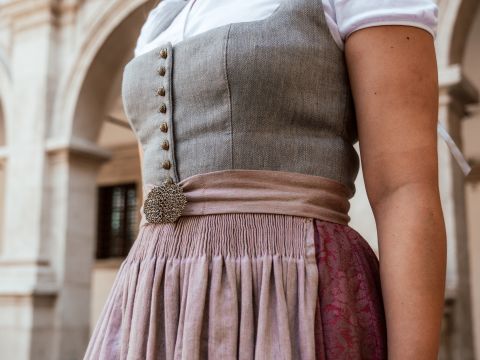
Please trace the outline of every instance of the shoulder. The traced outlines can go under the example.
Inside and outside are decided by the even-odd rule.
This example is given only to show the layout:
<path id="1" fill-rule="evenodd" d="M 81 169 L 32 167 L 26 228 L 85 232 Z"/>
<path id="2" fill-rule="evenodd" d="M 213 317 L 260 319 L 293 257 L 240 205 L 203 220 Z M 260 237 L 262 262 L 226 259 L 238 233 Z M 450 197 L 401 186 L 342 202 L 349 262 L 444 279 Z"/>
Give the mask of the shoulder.
<path id="1" fill-rule="evenodd" d="M 367 1 L 361 0 L 321 0 L 323 4 L 327 19 L 334 22 L 338 29 L 338 32 L 342 42 L 353 32 L 360 29 L 371 26 L 390 25 L 405 25 L 418 27 L 423 29 L 430 33 L 434 38 L 436 37 L 438 16 L 438 6 L 434 0 L 371 0 Z"/>

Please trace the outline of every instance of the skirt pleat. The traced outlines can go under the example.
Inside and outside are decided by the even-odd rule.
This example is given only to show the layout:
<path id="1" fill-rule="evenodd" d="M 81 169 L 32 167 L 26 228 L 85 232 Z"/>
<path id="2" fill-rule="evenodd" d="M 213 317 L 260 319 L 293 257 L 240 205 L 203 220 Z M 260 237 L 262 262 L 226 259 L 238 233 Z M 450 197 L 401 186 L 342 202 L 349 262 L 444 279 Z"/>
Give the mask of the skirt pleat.
<path id="1" fill-rule="evenodd" d="M 182 216 L 176 223 L 142 226 L 131 250 L 119 269 L 107 301 L 94 330 L 84 359 L 217 359 L 312 359 L 315 355 L 315 340 L 313 332 L 313 319 L 315 314 L 318 281 L 313 240 L 308 238 L 311 219 L 281 214 L 232 213 L 200 216 Z"/>
<path id="2" fill-rule="evenodd" d="M 386 335 L 376 255 L 365 240 L 349 226 L 315 219 L 281 214 L 255 213 L 224 213 L 196 216 L 182 216 L 173 224 L 148 224 L 141 227 L 132 248 L 120 267 L 107 300 L 91 336 L 84 360 L 167 359 L 386 359 Z"/>

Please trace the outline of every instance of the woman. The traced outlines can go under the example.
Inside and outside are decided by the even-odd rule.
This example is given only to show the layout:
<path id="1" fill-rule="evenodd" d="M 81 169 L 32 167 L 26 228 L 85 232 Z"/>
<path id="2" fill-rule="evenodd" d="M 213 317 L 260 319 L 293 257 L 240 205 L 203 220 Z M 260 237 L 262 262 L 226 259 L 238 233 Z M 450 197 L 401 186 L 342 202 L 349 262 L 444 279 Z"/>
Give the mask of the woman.
<path id="1" fill-rule="evenodd" d="M 150 13 L 141 31 L 134 58 L 124 68 L 122 90 L 125 112 L 140 143 L 145 194 L 139 236 L 121 267 L 84 359 L 387 359 L 437 359 L 446 267 L 445 229 L 439 200 L 436 135 L 438 91 L 434 44 L 437 8 L 432 0 L 376 1 L 305 0 L 199 1 L 163 0 Z M 360 234 L 348 226 L 349 199 L 354 195 L 359 162 L 353 145 L 358 139 L 366 187 L 378 230 L 380 261 Z"/>

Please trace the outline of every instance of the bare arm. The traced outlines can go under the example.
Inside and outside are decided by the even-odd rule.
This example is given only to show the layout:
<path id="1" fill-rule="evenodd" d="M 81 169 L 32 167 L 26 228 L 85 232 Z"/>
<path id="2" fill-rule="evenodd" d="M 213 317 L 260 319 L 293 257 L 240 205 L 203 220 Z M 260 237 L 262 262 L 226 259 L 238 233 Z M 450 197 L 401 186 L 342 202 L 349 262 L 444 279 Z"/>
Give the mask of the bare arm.
<path id="1" fill-rule="evenodd" d="M 436 127 L 438 108 L 438 89 L 437 68 L 433 38 L 429 33 L 419 28 L 407 26 L 377 26 L 354 31 L 345 42 L 345 51 L 356 109 L 361 157 L 367 193 L 375 218 L 379 241 L 380 271 L 387 323 L 388 350 L 389 360 L 437 359 L 444 300 L 446 261 L 446 236 L 438 186 L 437 136 Z"/>

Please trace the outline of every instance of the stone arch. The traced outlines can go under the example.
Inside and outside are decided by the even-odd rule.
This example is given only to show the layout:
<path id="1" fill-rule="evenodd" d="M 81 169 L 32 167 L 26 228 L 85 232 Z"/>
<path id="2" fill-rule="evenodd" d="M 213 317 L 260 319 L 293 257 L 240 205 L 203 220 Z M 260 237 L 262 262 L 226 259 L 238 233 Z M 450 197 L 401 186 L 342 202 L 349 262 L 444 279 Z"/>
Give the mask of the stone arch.
<path id="1" fill-rule="evenodd" d="M 54 117 L 47 132 L 45 172 L 48 189 L 44 197 L 44 211 L 45 233 L 49 235 L 49 249 L 63 249 L 52 255 L 52 267 L 57 271 L 59 287 L 55 302 L 56 316 L 55 342 L 58 346 L 58 358 L 71 358 L 73 353 L 81 357 L 89 338 L 90 324 L 90 313 L 91 273 L 94 263 L 97 211 L 97 180 L 99 165 L 112 154 L 96 144 L 108 110 L 118 101 L 123 66 L 133 55 L 133 49 L 141 26 L 155 0 L 119 0 L 108 3 L 90 27 L 82 44 L 75 48 L 76 53 L 69 72 L 59 81 L 58 100 L 54 105 Z M 74 298 L 82 301 L 70 301 Z"/>
<path id="2" fill-rule="evenodd" d="M 144 21 L 155 0 L 122 0 L 115 2 L 111 2 L 90 28 L 82 45 L 78 47 L 78 54 L 68 75 L 61 81 L 59 94 L 64 94 L 61 102 L 57 103 L 56 116 L 49 130 L 49 138 L 69 143 L 78 138 L 94 141 L 101 125 L 95 121 L 104 110 L 106 104 L 110 102 L 108 90 L 111 86 L 113 81 L 119 81 L 120 72 L 126 62 L 133 54 L 133 48 L 141 25 Z"/>
<path id="3" fill-rule="evenodd" d="M 462 142 L 464 145 L 464 152 L 473 165 L 473 169 L 471 174 L 466 180 L 465 198 L 466 198 L 467 235 L 469 245 L 468 250 L 471 255 L 470 260 L 470 275 L 472 306 L 472 319 L 476 319 L 473 324 L 473 341 L 476 345 L 480 344 L 480 305 L 480 267 L 475 255 L 480 253 L 480 227 L 477 220 L 480 209 L 480 144 L 477 142 L 480 137 L 480 106 L 478 100 L 466 108 L 466 118 L 462 122 Z M 476 10 L 472 12 L 474 16 L 469 15 L 473 20 L 464 40 L 465 44 L 462 50 L 462 58 L 458 61 L 461 65 L 462 72 L 476 90 L 478 95 L 480 88 L 480 72 L 478 65 L 480 62 L 480 5 Z M 480 346 L 475 347 L 475 358 L 480 357 Z"/>
<path id="4" fill-rule="evenodd" d="M 437 57 L 440 66 L 444 67 L 453 64 L 461 63 L 463 56 L 467 37 L 476 12 L 476 10 L 480 3 L 476 0 L 453 0 L 445 1 L 440 1 L 440 6 L 439 22 L 437 38 Z"/>
<path id="5" fill-rule="evenodd" d="M 470 264 L 473 259 L 469 249 L 466 218 L 465 186 L 468 180 L 464 176 L 443 142 L 439 142 L 439 170 L 443 209 L 446 222 L 448 243 L 447 292 L 445 322 L 440 359 L 474 358 L 474 343 L 472 335 L 474 326 L 472 315 L 473 306 L 472 299 L 472 273 Z M 462 131 L 470 104 L 478 102 L 478 92 L 464 72 L 463 63 L 468 38 L 479 4 L 477 0 L 439 0 L 439 22 L 436 46 L 439 69 L 440 96 L 439 119 L 461 148 L 464 141 Z"/>

